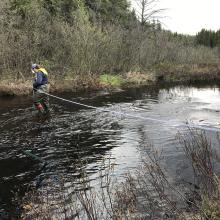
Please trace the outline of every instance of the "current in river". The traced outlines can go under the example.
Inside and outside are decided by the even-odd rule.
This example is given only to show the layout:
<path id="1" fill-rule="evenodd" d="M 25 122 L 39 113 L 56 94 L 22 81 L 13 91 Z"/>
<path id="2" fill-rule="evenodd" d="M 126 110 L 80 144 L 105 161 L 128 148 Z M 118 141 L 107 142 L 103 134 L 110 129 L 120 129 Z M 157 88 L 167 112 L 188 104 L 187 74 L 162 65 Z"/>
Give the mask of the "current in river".
<path id="1" fill-rule="evenodd" d="M 61 173 L 67 182 L 69 177 L 77 179 L 79 175 L 79 167 L 83 167 L 84 171 L 89 175 L 90 181 L 95 183 L 103 158 L 110 158 L 115 165 L 115 175 L 121 179 L 125 173 L 134 171 L 141 165 L 143 156 L 148 149 L 149 143 L 153 144 L 154 148 L 162 151 L 165 159 L 167 168 L 178 178 L 188 178 L 188 172 L 183 167 L 183 153 L 176 138 L 177 132 L 187 132 L 187 127 L 177 126 L 188 123 L 206 127 L 212 127 L 220 129 L 220 90 L 218 85 L 212 86 L 176 86 L 165 88 L 161 86 L 146 87 L 112 91 L 104 91 L 81 94 L 55 94 L 60 97 L 77 102 L 96 107 L 98 109 L 92 109 L 76 105 L 52 98 L 49 99 L 52 110 L 50 119 L 43 122 L 36 121 L 34 117 L 31 97 L 17 97 L 13 98 L 5 97 L 0 98 L 0 219 L 10 215 L 12 204 L 16 191 L 27 192 L 30 185 L 34 184 L 40 177 L 42 181 L 54 173 Z M 50 169 L 42 169 L 42 163 L 30 157 L 23 152 L 29 151 L 50 165 Z M 208 131 L 208 135 L 212 141 L 217 132 Z M 127 114 L 135 116 L 127 118 Z"/>

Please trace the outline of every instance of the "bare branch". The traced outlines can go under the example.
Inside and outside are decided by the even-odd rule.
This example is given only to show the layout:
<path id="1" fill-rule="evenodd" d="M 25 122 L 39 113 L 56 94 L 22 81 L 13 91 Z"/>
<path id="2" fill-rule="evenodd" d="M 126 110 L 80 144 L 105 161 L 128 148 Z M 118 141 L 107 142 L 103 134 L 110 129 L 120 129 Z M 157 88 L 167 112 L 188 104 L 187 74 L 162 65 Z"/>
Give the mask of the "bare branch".
<path id="1" fill-rule="evenodd" d="M 137 7 L 137 8 L 136 12 L 140 20 L 142 25 L 146 24 L 146 23 L 151 21 L 155 19 L 158 20 L 162 18 L 162 17 L 159 15 L 167 9 L 157 9 L 157 5 L 159 1 L 157 0 L 135 0 Z"/>

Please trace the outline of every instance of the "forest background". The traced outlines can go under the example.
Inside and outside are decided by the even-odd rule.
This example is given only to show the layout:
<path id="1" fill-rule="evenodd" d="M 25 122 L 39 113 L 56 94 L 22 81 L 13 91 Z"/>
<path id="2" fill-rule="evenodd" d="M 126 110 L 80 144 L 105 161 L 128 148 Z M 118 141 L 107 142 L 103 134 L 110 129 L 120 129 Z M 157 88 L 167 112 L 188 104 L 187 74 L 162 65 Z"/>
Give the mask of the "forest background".
<path id="1" fill-rule="evenodd" d="M 97 86 L 96 80 L 102 75 L 108 74 L 119 75 L 126 74 L 127 79 L 132 73 L 145 74 L 139 81 L 153 81 L 166 78 L 170 82 L 181 78 L 178 73 L 185 76 L 181 79 L 195 78 L 198 73 L 205 78 L 216 78 L 219 72 L 220 42 L 220 31 L 202 30 L 195 36 L 183 35 L 163 29 L 159 20 L 162 10 L 155 10 L 147 0 L 137 0 L 140 4 L 140 14 L 131 9 L 128 0 L 22 0 L 1 0 L 0 5 L 0 78 L 4 86 L 10 82 L 26 81 L 32 77 L 30 73 L 30 66 L 33 61 L 39 63 L 49 70 L 56 86 L 60 80 L 72 81 L 71 87 L 91 86 L 92 82 Z"/>

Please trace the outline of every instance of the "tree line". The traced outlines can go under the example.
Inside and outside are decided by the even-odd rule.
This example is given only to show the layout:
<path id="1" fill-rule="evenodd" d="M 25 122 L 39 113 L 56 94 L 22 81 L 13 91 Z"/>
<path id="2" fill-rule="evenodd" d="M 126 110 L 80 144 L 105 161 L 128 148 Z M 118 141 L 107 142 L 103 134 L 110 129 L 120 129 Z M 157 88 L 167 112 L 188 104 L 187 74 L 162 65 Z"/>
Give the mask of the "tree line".
<path id="1" fill-rule="evenodd" d="M 216 47 L 220 47 L 220 30 L 216 31 L 209 30 L 203 29 L 201 31 L 197 33 L 196 38 L 196 43 L 200 45 L 202 45 L 213 48 Z"/>
<path id="2" fill-rule="evenodd" d="M 175 65 L 182 64 L 192 64 L 208 62 L 215 62 L 219 57 L 219 51 L 215 48 L 211 49 L 202 45 L 197 44 L 194 37 L 175 34 L 162 29 L 160 24 L 155 15 L 161 11 L 152 8 L 146 0 L 139 0 L 141 8 L 140 15 L 131 9 L 128 0 L 19 0 L 1 0 L 0 5 L 0 77 L 13 76 L 16 72 L 20 72 L 25 76 L 29 76 L 30 62 L 38 62 L 42 64 L 52 72 L 54 76 L 59 77 L 73 76 L 80 74 L 121 73 L 131 71 L 145 71 L 163 63 Z"/>
<path id="3" fill-rule="evenodd" d="M 129 3 L 125 0 L 116 0 L 118 1 L 112 0 L 13 0 L 9 1 L 9 9 L 22 16 L 23 20 L 27 14 L 27 10 L 31 9 L 34 4 L 38 6 L 40 10 L 45 10 L 49 14 L 51 18 L 57 18 L 66 22 L 72 24 L 76 18 L 75 17 L 75 13 L 78 9 L 83 8 L 88 15 L 89 19 L 92 23 L 102 23 L 100 24 L 112 23 L 116 24 L 116 23 L 125 25 L 130 19 L 135 19 L 135 16 L 130 12 L 129 7 Z"/>

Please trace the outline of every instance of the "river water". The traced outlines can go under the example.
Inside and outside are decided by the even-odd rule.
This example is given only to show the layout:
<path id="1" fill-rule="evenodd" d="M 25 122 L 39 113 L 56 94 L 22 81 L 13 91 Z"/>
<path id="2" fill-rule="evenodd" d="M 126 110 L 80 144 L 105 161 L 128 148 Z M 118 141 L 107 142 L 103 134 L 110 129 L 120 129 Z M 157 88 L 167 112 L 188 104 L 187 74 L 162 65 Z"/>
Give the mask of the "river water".
<path id="1" fill-rule="evenodd" d="M 51 118 L 43 123 L 36 121 L 33 114 L 32 101 L 30 97 L 22 98 L 0 98 L 0 219 L 7 219 L 11 212 L 15 192 L 22 191 L 21 195 L 28 191 L 28 186 L 34 184 L 39 178 L 43 179 L 54 173 L 62 173 L 65 177 L 78 178 L 79 174 L 78 169 L 82 165 L 90 177 L 91 181 L 95 181 L 101 161 L 105 158 L 111 158 L 115 165 L 115 176 L 122 177 L 128 171 L 134 171 L 142 162 L 142 156 L 148 148 L 149 142 L 153 143 L 155 148 L 162 150 L 167 166 L 173 174 L 182 178 L 187 178 L 187 170 L 182 169 L 184 157 L 175 135 L 179 132 L 186 132 L 188 127 L 180 126 L 187 122 L 204 127 L 214 127 L 220 130 L 220 90 L 218 86 L 203 86 L 197 87 L 175 86 L 168 88 L 157 87 L 145 88 L 135 88 L 111 92 L 105 91 L 82 94 L 57 94 L 63 98 L 108 110 L 108 112 L 97 109 L 90 109 L 52 98 L 50 100 L 52 109 Z M 32 153 L 50 164 L 50 169 L 42 169 L 42 163 L 26 155 L 24 150 L 31 150 Z M 214 136 L 219 131 L 207 131 L 207 135 L 214 140 Z"/>

